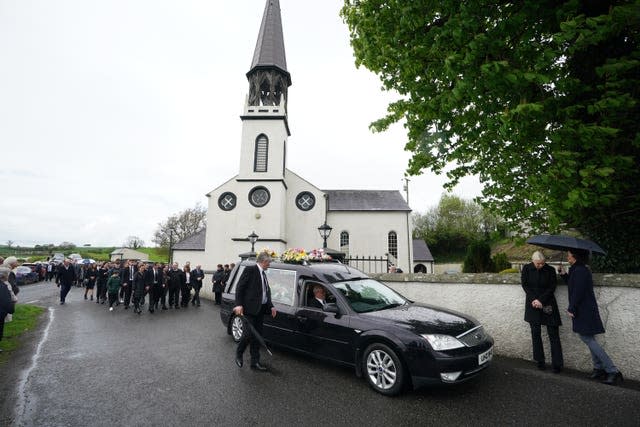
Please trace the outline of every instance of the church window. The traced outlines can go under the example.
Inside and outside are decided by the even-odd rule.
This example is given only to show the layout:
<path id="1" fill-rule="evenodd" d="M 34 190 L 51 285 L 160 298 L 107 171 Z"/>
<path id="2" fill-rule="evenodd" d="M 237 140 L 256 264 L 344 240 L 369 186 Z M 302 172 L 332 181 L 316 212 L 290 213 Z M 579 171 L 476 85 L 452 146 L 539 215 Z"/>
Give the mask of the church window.
<path id="1" fill-rule="evenodd" d="M 236 194 L 234 194 L 230 192 L 225 192 L 219 197 L 218 201 L 218 205 L 222 210 L 227 211 L 233 210 L 235 208 L 237 199 L 235 195 Z"/>
<path id="2" fill-rule="evenodd" d="M 253 206 L 258 207 L 263 207 L 269 202 L 270 198 L 270 194 L 267 188 L 260 186 L 252 188 L 249 194 L 249 201 Z"/>
<path id="3" fill-rule="evenodd" d="M 349 251 L 349 243 L 350 237 L 348 232 L 346 231 L 342 231 L 340 235 L 340 251 L 348 255 Z"/>
<path id="4" fill-rule="evenodd" d="M 313 194 L 305 191 L 298 194 L 296 198 L 296 205 L 300 210 L 307 211 L 311 210 L 315 205 L 315 198 Z"/>
<path id="5" fill-rule="evenodd" d="M 392 231 L 388 233 L 388 253 L 394 257 L 395 258 L 397 258 L 398 254 L 398 245 L 397 236 L 396 232 Z"/>
<path id="6" fill-rule="evenodd" d="M 255 149 L 254 168 L 254 172 L 267 172 L 268 158 L 268 145 L 269 145 L 267 136 L 261 133 L 256 140 Z"/>

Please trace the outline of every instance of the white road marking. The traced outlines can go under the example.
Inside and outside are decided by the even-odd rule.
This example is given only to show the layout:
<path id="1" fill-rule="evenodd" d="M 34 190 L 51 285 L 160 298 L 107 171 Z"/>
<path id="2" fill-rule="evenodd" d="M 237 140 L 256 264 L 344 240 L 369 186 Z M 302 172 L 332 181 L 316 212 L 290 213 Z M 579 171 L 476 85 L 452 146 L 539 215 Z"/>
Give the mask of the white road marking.
<path id="1" fill-rule="evenodd" d="M 22 373 L 18 388 L 18 395 L 16 409 L 16 417 L 17 425 L 23 425 L 22 420 L 25 409 L 26 394 L 25 389 L 31 373 L 36 367 L 40 356 L 43 344 L 47 341 L 50 327 L 53 322 L 54 316 L 54 311 L 52 307 L 48 307 L 49 317 L 49 321 L 44 331 L 43 336 L 37 347 L 36 351 L 33 355 L 31 365 Z"/>
<path id="2" fill-rule="evenodd" d="M 41 301 L 39 300 L 33 300 L 31 301 L 25 303 L 27 304 L 31 304 Z"/>

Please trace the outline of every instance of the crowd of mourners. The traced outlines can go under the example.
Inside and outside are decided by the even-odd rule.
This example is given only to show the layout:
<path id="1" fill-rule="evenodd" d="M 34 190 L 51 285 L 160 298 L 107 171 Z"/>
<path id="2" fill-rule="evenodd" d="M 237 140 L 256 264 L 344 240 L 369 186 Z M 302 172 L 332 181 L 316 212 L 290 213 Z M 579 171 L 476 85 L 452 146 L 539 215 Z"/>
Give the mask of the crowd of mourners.
<path id="1" fill-rule="evenodd" d="M 127 310 L 132 306 L 135 313 L 140 314 L 148 299 L 148 310 L 151 314 L 160 309 L 164 310 L 186 308 L 190 305 L 200 307 L 200 293 L 206 275 L 199 264 L 193 269 L 188 261 L 181 269 L 178 263 L 166 264 L 132 260 L 85 264 L 72 264 L 71 260 L 66 259 L 56 268 L 51 270 L 45 280 L 54 281 L 60 289 L 60 304 L 65 304 L 67 294 L 72 287 L 84 287 L 84 300 L 94 301 L 98 304 L 107 304 L 110 311 L 121 305 Z M 220 304 L 223 289 L 235 264 L 219 265 L 212 277 L 212 290 L 215 295 L 216 304 Z"/>

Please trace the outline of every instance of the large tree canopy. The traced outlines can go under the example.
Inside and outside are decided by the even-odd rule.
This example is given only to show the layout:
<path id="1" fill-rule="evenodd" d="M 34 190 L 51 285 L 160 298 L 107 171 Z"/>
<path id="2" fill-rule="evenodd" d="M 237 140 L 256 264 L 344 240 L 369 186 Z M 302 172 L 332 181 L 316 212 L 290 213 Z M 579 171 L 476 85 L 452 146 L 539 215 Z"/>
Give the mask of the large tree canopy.
<path id="1" fill-rule="evenodd" d="M 534 232 L 574 228 L 608 248 L 610 256 L 599 260 L 601 270 L 638 271 L 640 254 L 637 243 L 640 238 L 639 133 L 640 54 L 638 48 L 640 1 L 576 0 L 570 1 L 540 0 L 500 2 L 483 0 L 345 0 L 342 14 L 349 27 L 357 66 L 363 65 L 380 76 L 385 89 L 398 92 L 399 100 L 389 105 L 387 116 L 371 124 L 373 129 L 381 132 L 393 123 L 403 120 L 409 136 L 405 149 L 413 153 L 408 168 L 409 174 L 418 174 L 424 169 L 447 173 L 449 189 L 463 176 L 476 174 L 484 185 L 482 202 L 514 224 L 529 227 Z"/>

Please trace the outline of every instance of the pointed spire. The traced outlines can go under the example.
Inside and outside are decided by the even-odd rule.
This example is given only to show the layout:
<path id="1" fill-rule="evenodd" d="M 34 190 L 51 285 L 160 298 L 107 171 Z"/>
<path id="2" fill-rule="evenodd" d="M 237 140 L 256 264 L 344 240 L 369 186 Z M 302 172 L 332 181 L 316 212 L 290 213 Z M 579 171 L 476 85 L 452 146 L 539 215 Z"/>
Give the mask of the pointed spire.
<path id="1" fill-rule="evenodd" d="M 266 67 L 271 68 L 275 67 L 288 74 L 287 70 L 280 7 L 279 0 L 267 0 L 255 50 L 249 74 L 256 68 L 262 68 Z"/>
<path id="2" fill-rule="evenodd" d="M 287 70 L 279 0 L 267 0 L 250 71 L 247 74 L 250 87 L 249 91 L 248 106 L 284 105 L 286 112 L 288 86 L 291 86 L 291 76 Z"/>

